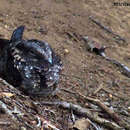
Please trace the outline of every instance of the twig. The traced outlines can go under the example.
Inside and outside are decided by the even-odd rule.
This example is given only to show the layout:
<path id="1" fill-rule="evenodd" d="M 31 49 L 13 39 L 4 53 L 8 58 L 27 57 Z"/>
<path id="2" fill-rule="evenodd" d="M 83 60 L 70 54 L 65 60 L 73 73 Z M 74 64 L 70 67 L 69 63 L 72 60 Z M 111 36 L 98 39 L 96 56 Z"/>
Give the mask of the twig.
<path id="1" fill-rule="evenodd" d="M 54 130 L 61 130 L 55 127 L 57 126 L 55 126 L 48 121 L 44 119 L 44 118 L 40 116 L 39 118 L 41 119 L 42 123 L 42 128 L 50 128 Z"/>
<path id="2" fill-rule="evenodd" d="M 11 110 L 9 109 L 8 108 L 6 104 L 1 101 L 0 102 L 0 106 L 5 112 L 6 113 L 10 116 L 11 116 L 12 119 L 16 121 L 17 121 L 17 118 L 13 115 Z"/>
<path id="3" fill-rule="evenodd" d="M 15 109 L 17 109 L 17 111 L 15 110 L 10 110 L 7 106 L 6 104 L 1 101 L 0 102 L 0 106 L 5 112 L 6 113 L 15 121 L 19 123 L 18 118 L 19 120 L 22 115 L 23 115 L 21 111 L 19 110 L 18 109 L 18 108 L 15 107 Z M 29 127 L 33 129 L 33 127 L 26 122 L 24 120 L 23 123 L 27 125 Z M 17 116 L 17 114 L 18 114 L 18 115 Z"/>
<path id="4" fill-rule="evenodd" d="M 122 128 L 115 123 L 111 121 L 109 121 L 105 119 L 101 118 L 96 114 L 92 112 L 85 108 L 81 107 L 81 106 L 66 102 L 43 102 L 40 104 L 45 105 L 49 105 L 53 106 L 51 105 L 60 106 L 66 109 L 71 109 L 72 110 L 77 114 L 87 117 L 92 120 L 100 124 L 100 125 L 104 125 L 104 126 L 112 129 L 113 130 L 121 130 Z"/>
<path id="5" fill-rule="evenodd" d="M 63 89 L 60 89 L 66 91 L 66 92 L 70 92 L 72 94 L 77 94 L 78 96 L 83 98 L 91 102 L 92 104 L 92 102 L 97 105 L 110 115 L 111 118 L 115 121 L 121 126 L 122 126 L 127 129 L 130 128 L 130 127 L 127 123 L 123 122 L 125 121 L 121 119 L 118 114 L 113 111 L 113 110 L 109 108 L 100 101 L 100 100 L 89 97 L 87 97 L 84 95 L 83 95 L 79 92 L 75 92 Z"/>
<path id="6" fill-rule="evenodd" d="M 4 121 L 0 121 L 0 125 L 7 125 L 5 126 L 10 125 L 11 125 L 11 122 Z"/>
<path id="7" fill-rule="evenodd" d="M 82 81 L 87 79 L 83 78 L 82 78 L 75 75 L 68 75 L 63 73 L 60 75 L 67 77 L 71 77 L 69 79 L 75 78 L 76 79 L 80 82 L 80 85 L 81 83 L 83 87 L 85 87 L 85 83 Z"/>
<path id="8" fill-rule="evenodd" d="M 66 89 L 62 88 L 59 90 L 63 91 L 73 94 L 78 94 L 76 92 L 69 90 L 71 89 Z"/>
<path id="9" fill-rule="evenodd" d="M 105 87 L 101 84 L 94 92 L 93 94 L 95 94 L 99 92 L 100 90 L 104 88 Z"/>
<path id="10" fill-rule="evenodd" d="M 72 75 L 63 73 L 60 75 L 62 75 L 66 77 L 71 77 L 75 78 L 79 80 L 81 80 L 81 77 L 76 76 L 78 75 Z"/>
<path id="11" fill-rule="evenodd" d="M 38 122 L 36 126 L 39 127 L 41 127 L 41 120 L 39 116 L 37 116 L 37 120 Z"/>
<path id="12" fill-rule="evenodd" d="M 92 97 L 87 97 L 79 93 L 77 93 L 81 96 L 85 98 L 83 99 L 85 99 L 96 104 L 97 105 L 110 115 L 111 118 L 115 121 L 121 126 L 122 126 L 127 129 L 129 129 L 130 127 L 125 121 L 120 118 L 118 114 L 113 111 L 113 110 L 109 108 L 98 99 L 90 98 Z"/>
<path id="13" fill-rule="evenodd" d="M 115 60 L 110 58 L 105 55 L 103 55 L 104 58 L 109 61 L 113 64 L 114 64 L 120 68 L 123 74 L 127 76 L 129 79 L 130 77 L 130 68 L 129 68 L 125 65 Z"/>
<path id="14" fill-rule="evenodd" d="M 119 41 L 123 41 L 123 43 L 127 41 L 126 40 L 117 34 L 113 32 L 111 32 L 113 31 L 103 25 L 92 17 L 93 16 L 89 16 L 89 19 L 97 25 L 109 33 L 113 35 L 115 39 Z"/>
<path id="15" fill-rule="evenodd" d="M 24 117 L 24 113 L 20 112 L 22 111 L 18 109 L 17 105 L 21 107 L 19 108 L 22 108 L 22 110 L 26 110 L 27 114 L 26 112 L 26 117 L 27 115 L 30 116 L 30 115 L 34 117 L 34 114 L 31 113 L 30 110 L 26 109 L 25 105 L 24 107 L 25 104 L 21 104 L 20 102 L 14 101 L 13 100 L 14 105 L 13 103 L 14 107 L 14 110 L 10 110 L 8 107 L 8 104 L 3 103 L 5 102 L 0 101 L 0 106 L 5 112 L 6 113 L 14 120 L 19 123 L 20 121 L 22 122 L 28 127 L 32 129 L 36 128 L 36 127 L 40 128 L 42 124 L 45 126 L 47 126 L 52 129 L 55 130 L 60 130 L 57 128 L 48 121 L 37 115 L 36 117 L 37 119 L 38 124 L 37 122 L 36 126 L 32 126 L 27 122 L 31 122 L 30 121 L 26 119 L 26 120 L 22 118 Z M 18 95 L 21 96 L 26 97 L 27 100 L 28 98 L 28 96 L 23 96 L 25 95 L 20 94 L 20 92 L 11 85 L 6 82 L 6 81 L 1 78 L 0 79 L 0 80 L 2 83 L 10 88 L 10 91 L 12 91 Z M 34 101 L 33 100 L 32 105 L 34 105 L 35 109 L 37 107 Z"/>
<path id="16" fill-rule="evenodd" d="M 112 94 L 114 96 L 119 98 L 123 100 L 130 100 L 130 97 L 127 97 L 121 94 L 114 93 L 113 91 L 108 88 L 105 87 L 101 89 L 108 93 Z"/>
<path id="17" fill-rule="evenodd" d="M 74 41 L 79 42 L 81 41 L 78 39 L 76 34 L 75 33 L 67 32 L 65 33 L 70 37 L 68 38 L 72 38 Z"/>
<path id="18" fill-rule="evenodd" d="M 91 49 L 92 52 L 97 52 L 95 53 L 101 56 L 107 60 L 107 61 L 112 62 L 110 63 L 117 65 L 115 66 L 119 67 L 123 74 L 127 76 L 129 79 L 130 77 L 130 68 L 129 68 L 125 65 L 113 59 L 108 57 L 105 55 L 105 51 L 106 47 L 105 48 L 103 47 L 98 43 L 97 43 L 88 37 L 83 37 L 83 38 L 87 44 Z"/>
<path id="19" fill-rule="evenodd" d="M 90 123 L 90 125 L 91 123 L 93 127 L 97 130 L 101 130 L 102 129 L 98 127 L 100 126 L 97 127 L 91 120 L 87 119 Z"/>

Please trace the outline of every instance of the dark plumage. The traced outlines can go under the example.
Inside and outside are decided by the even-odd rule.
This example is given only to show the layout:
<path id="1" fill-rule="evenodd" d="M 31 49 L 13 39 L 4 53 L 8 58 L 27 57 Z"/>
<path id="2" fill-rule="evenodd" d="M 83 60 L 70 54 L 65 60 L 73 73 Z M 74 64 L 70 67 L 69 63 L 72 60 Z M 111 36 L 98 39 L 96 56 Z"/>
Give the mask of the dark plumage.
<path id="1" fill-rule="evenodd" d="M 54 89 L 59 80 L 59 74 L 62 68 L 62 64 L 60 58 L 56 55 L 52 49 L 49 44 L 43 41 L 33 39 L 31 40 L 22 40 L 23 33 L 24 29 L 24 26 L 19 26 L 13 33 L 11 39 L 7 45 L 4 48 L 0 57 L 0 72 L 3 77 L 10 83 L 16 87 L 18 87 L 24 91 L 25 92 L 32 95 L 40 95 L 42 96 L 50 94 Z"/>

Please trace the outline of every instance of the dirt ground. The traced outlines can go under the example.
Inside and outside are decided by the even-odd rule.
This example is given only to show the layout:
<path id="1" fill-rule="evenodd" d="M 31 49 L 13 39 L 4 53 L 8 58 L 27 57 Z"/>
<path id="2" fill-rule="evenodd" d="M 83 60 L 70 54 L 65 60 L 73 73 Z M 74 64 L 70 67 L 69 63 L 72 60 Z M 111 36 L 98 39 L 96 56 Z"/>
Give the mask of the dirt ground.
<path id="1" fill-rule="evenodd" d="M 86 50 L 85 42 L 81 39 L 83 35 L 84 36 L 88 36 L 97 41 L 103 45 L 111 47 L 106 50 L 107 57 L 108 56 L 115 59 L 126 65 L 130 68 L 130 6 L 114 6 L 113 4 L 114 0 L 29 0 L 0 0 L 0 38 L 10 39 L 13 30 L 17 27 L 21 25 L 25 25 L 26 29 L 24 33 L 24 39 L 37 39 L 47 41 L 52 47 L 61 57 L 64 67 L 58 87 L 70 90 L 76 92 L 80 92 L 82 95 L 89 96 L 100 99 L 104 103 L 108 104 L 108 106 L 114 109 L 114 111 L 118 113 L 120 117 L 130 124 L 130 78 L 124 75 L 120 72 L 119 68 L 97 55 Z M 44 118 L 48 120 L 58 128 L 62 130 L 68 130 L 72 121 L 68 121 L 71 115 L 70 111 L 62 109 L 57 107 L 39 106 L 38 110 L 42 111 Z M 15 107 L 12 105 L 18 101 L 25 105 L 29 110 L 30 108 L 29 102 L 36 101 L 59 101 L 59 100 L 71 102 L 80 105 L 84 107 L 90 108 L 88 103 L 76 97 L 76 95 L 62 91 L 55 96 L 52 96 L 48 98 L 40 98 L 36 99 L 28 97 L 29 96 L 23 98 L 16 95 L 8 99 L 12 102 L 9 107 Z M 17 122 L 12 120 L 10 116 L 1 112 L 0 117 L 0 130 L 6 130 L 31 129 L 26 126 L 23 122 Z M 108 33 L 92 22 L 89 18 L 89 16 L 93 16 L 94 18 L 117 34 L 126 39 L 127 43 L 118 42 L 114 39 L 112 35 Z M 0 89 L 1 92 L 5 91 L 8 92 L 7 86 L 0 83 L 1 88 Z M 4 96 L 4 98 L 0 96 L 2 101 L 8 101 Z M 8 125 L 2 124 L 2 122 L 9 122 Z M 98 92 L 97 89 L 102 86 L 102 88 Z M 103 130 L 108 128 L 100 126 Z M 76 119 L 83 118 L 75 116 Z M 37 115 L 36 110 L 33 115 Z M 39 130 L 43 130 L 43 128 L 38 128 Z M 91 127 L 87 129 L 95 129 Z M 31 119 L 28 119 L 28 123 Z"/>

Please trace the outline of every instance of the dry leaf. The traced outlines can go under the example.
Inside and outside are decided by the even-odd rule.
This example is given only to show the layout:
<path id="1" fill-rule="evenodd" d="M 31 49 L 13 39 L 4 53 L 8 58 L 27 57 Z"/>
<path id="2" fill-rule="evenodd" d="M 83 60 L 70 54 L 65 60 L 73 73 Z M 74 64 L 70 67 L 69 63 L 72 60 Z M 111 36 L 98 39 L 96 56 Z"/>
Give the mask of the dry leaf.
<path id="1" fill-rule="evenodd" d="M 90 124 L 90 123 L 87 119 L 83 118 L 78 120 L 77 120 L 74 125 L 73 128 L 75 128 L 79 130 L 87 130 L 89 128 Z"/>
<path id="2" fill-rule="evenodd" d="M 11 97 L 15 95 L 12 93 L 7 92 L 3 92 L 0 94 L 2 97 L 6 96 L 7 97 Z"/>

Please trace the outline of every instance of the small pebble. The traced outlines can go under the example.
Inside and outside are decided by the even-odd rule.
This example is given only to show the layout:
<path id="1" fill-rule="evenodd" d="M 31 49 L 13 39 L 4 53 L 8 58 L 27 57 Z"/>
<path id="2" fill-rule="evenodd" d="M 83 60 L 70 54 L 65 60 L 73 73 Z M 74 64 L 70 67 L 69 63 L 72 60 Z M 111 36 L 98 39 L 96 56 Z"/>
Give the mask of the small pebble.
<path id="1" fill-rule="evenodd" d="M 109 97 L 112 98 L 112 94 L 109 94 Z"/>
<path id="2" fill-rule="evenodd" d="M 8 25 L 5 25 L 5 28 L 8 28 Z"/>
<path id="3" fill-rule="evenodd" d="M 69 52 L 69 50 L 68 49 L 64 49 L 65 54 L 68 54 Z"/>
<path id="4" fill-rule="evenodd" d="M 128 110 L 130 113 L 130 107 L 129 105 Z"/>
<path id="5" fill-rule="evenodd" d="M 101 94 L 102 97 L 106 96 L 104 95 L 106 94 Z"/>
<path id="6" fill-rule="evenodd" d="M 90 105 L 87 103 L 85 103 L 85 107 L 88 107 Z"/>
<path id="7" fill-rule="evenodd" d="M 26 128 L 22 126 L 20 129 L 21 130 L 28 130 Z"/>

